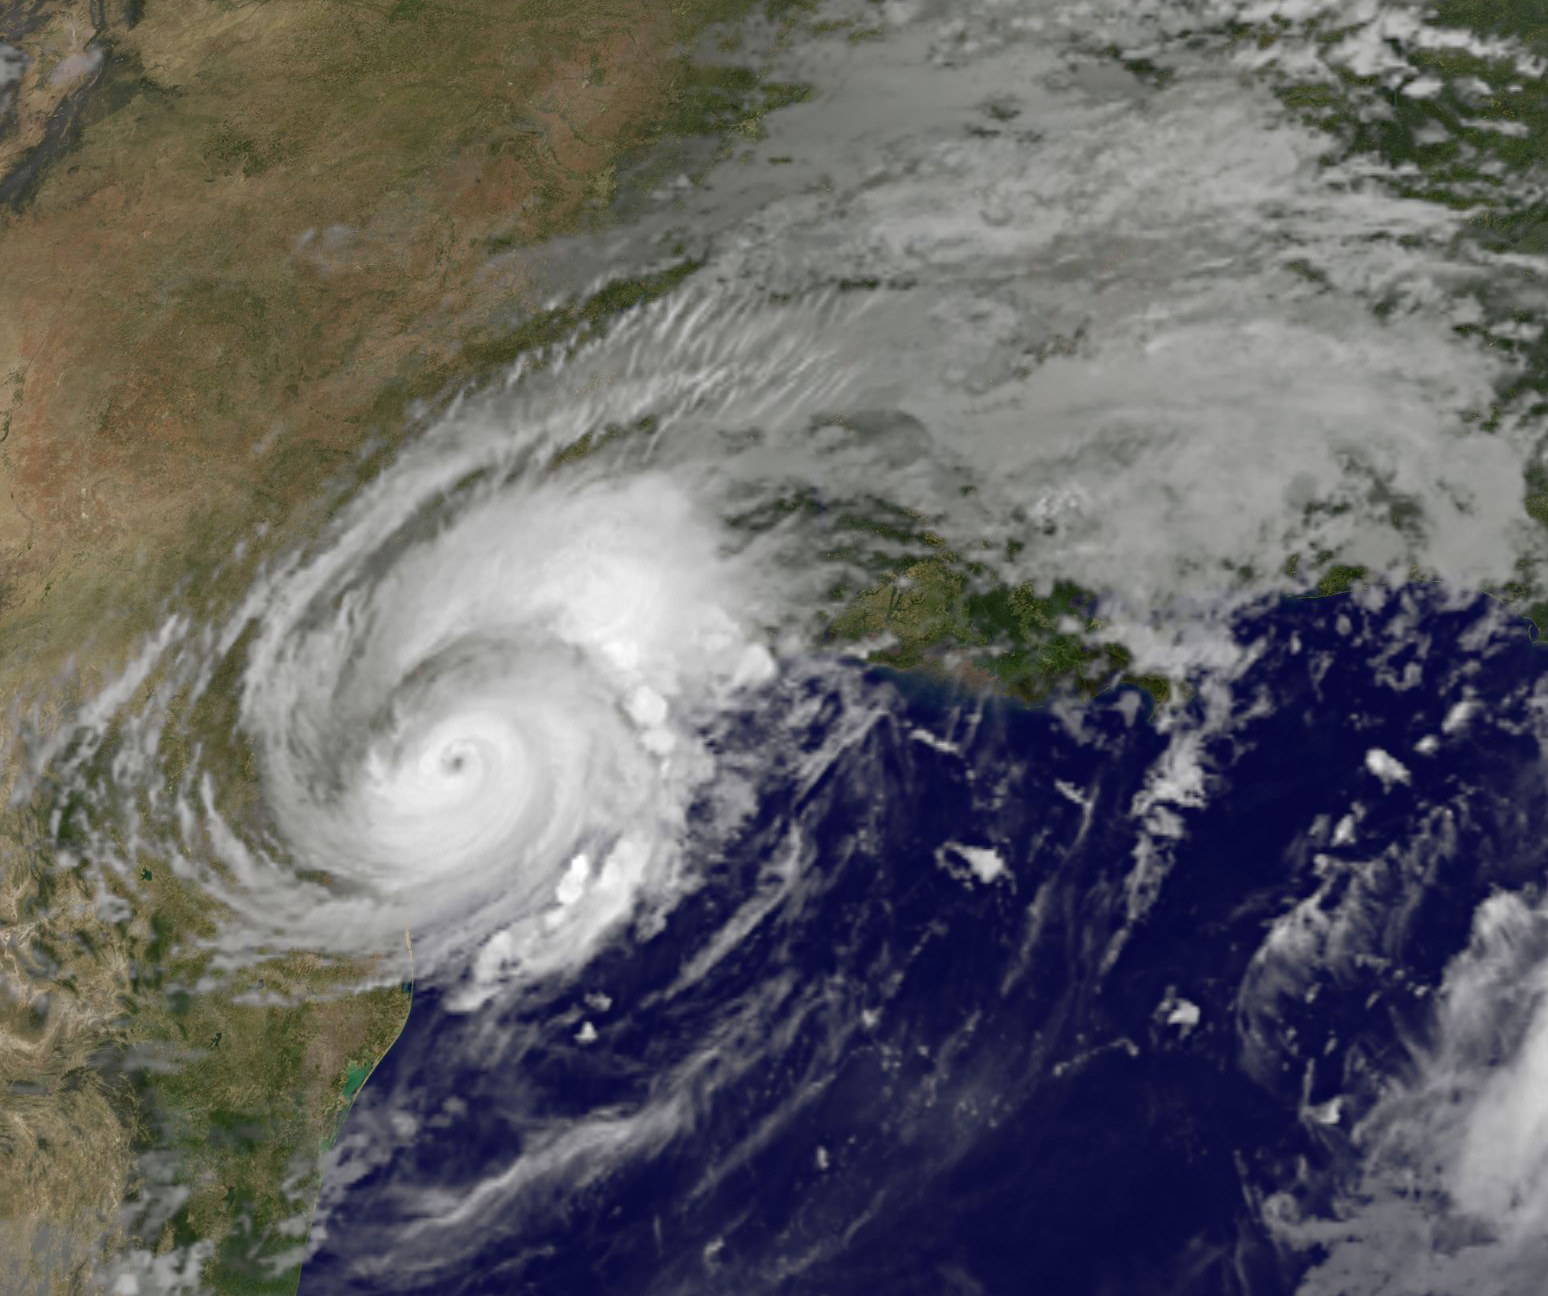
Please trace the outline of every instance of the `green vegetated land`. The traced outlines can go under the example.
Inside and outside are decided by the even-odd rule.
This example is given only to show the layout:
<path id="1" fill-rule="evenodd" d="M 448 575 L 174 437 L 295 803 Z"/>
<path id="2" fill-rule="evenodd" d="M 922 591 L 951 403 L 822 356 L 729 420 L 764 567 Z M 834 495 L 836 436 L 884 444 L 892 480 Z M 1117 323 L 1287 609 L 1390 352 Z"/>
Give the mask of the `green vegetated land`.
<path id="1" fill-rule="evenodd" d="M 1132 654 L 1122 644 L 1104 635 L 1105 625 L 1093 612 L 1094 596 L 1069 582 L 1057 582 L 1047 591 L 998 579 L 989 565 L 954 552 L 921 514 L 875 497 L 821 502 L 809 490 L 734 522 L 756 530 L 794 515 L 828 515 L 824 560 L 851 574 L 829 591 L 827 633 L 835 644 L 856 646 L 870 662 L 897 670 L 925 672 L 1035 706 L 1064 691 L 1091 696 L 1121 684 L 1142 688 L 1160 705 L 1170 700 L 1175 685 L 1162 677 L 1131 673 Z M 1009 558 L 1022 547 L 1013 541 Z"/>
<path id="2" fill-rule="evenodd" d="M 402 1028 L 409 999 L 399 987 L 362 992 L 336 984 L 326 971 L 293 956 L 261 966 L 264 988 L 284 991 L 294 1002 L 241 1004 L 233 996 L 175 991 L 161 998 L 138 986 L 137 1042 L 163 1044 L 173 1069 L 141 1082 L 141 1116 L 155 1145 L 181 1150 L 181 1170 L 190 1193 L 153 1242 L 157 1250 L 188 1246 L 210 1238 L 218 1244 L 203 1273 L 212 1290 L 224 1293 L 283 1293 L 295 1290 L 296 1274 L 286 1261 L 302 1238 L 318 1182 L 311 1155 L 332 1143 L 362 1082 Z"/>
<path id="3" fill-rule="evenodd" d="M 1088 592 L 1062 581 L 1043 594 L 1030 584 L 1010 585 L 987 580 L 985 568 L 944 551 L 906 566 L 876 586 L 846 598 L 829 631 L 840 643 L 889 636 L 893 644 L 867 652 L 867 660 L 894 668 L 940 674 L 1030 704 L 1040 704 L 1063 690 L 1089 696 L 1123 685 L 1141 688 L 1159 705 L 1170 701 L 1175 684 L 1164 676 L 1131 672 L 1132 655 L 1122 643 L 1104 637 L 1105 624 L 1091 613 L 1095 602 Z"/>

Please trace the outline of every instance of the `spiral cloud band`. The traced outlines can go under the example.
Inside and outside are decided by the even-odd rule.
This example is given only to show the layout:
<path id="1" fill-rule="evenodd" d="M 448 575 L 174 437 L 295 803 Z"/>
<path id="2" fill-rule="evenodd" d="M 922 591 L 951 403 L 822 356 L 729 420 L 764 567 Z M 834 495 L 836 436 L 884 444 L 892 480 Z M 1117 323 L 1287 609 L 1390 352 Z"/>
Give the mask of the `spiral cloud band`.
<path id="1" fill-rule="evenodd" d="M 769 661 L 723 602 L 728 582 L 709 531 L 665 478 L 577 490 L 506 490 L 464 509 L 452 524 L 406 553 L 370 589 L 351 589 L 338 600 L 338 616 L 303 629 L 280 619 L 264 629 L 242 706 L 277 823 L 299 867 L 348 879 L 373 897 L 372 936 L 382 924 L 445 931 L 478 909 L 512 917 L 548 906 L 574 908 L 592 887 L 584 847 L 605 852 L 596 887 L 605 892 L 667 868 L 676 817 L 705 767 L 689 715 L 711 693 L 764 675 Z M 323 903 L 312 920 L 324 931 L 337 923 L 336 904 Z"/>
<path id="2" fill-rule="evenodd" d="M 277 619 L 258 643 L 243 707 L 276 820 L 300 867 L 350 879 L 383 901 L 381 920 L 408 927 L 493 903 L 523 910 L 555 895 L 554 866 L 587 842 L 632 834 L 633 852 L 657 867 L 680 799 L 663 791 L 690 787 L 700 760 L 683 713 L 703 691 L 759 675 L 764 661 L 720 599 L 722 581 L 711 535 L 664 478 L 575 491 L 505 491 L 464 510 L 450 526 L 408 552 L 374 585 L 342 595 L 336 621 L 321 616 L 307 629 Z M 331 905 L 323 904 L 316 921 L 332 925 Z M 586 883 L 586 870 L 563 876 Z"/>
<path id="3" fill-rule="evenodd" d="M 1234 65 L 1203 62 L 1145 110 L 1062 72 L 1057 43 L 985 18 L 971 58 L 908 6 L 898 42 L 861 43 L 811 68 L 825 101 L 780 113 L 774 157 L 797 159 L 774 192 L 764 168 L 731 169 L 648 220 L 535 258 L 565 301 L 594 301 L 596 265 L 661 268 L 665 248 L 699 267 L 656 303 L 615 317 L 559 364 L 525 366 L 413 437 L 316 541 L 252 581 L 229 617 L 175 613 L 143 660 L 83 715 L 87 756 L 119 729 L 115 768 L 82 794 L 104 817 L 93 853 L 133 883 L 139 861 L 171 861 L 233 917 L 213 940 L 231 964 L 283 948 L 376 950 L 413 928 L 420 974 L 455 949 L 486 973 L 568 957 L 645 895 L 673 892 L 673 826 L 712 777 L 704 722 L 743 683 L 769 671 L 770 630 L 809 650 L 832 590 L 860 591 L 919 560 L 896 536 L 916 525 L 1005 587 L 1072 582 L 1103 599 L 1103 616 L 1142 668 L 1178 672 L 1236 651 L 1224 627 L 1234 606 L 1302 584 L 1319 555 L 1400 580 L 1414 569 L 1471 589 L 1543 560 L 1545 539 L 1520 502 L 1533 433 L 1516 408 L 1479 422 L 1512 362 L 1468 338 L 1483 307 L 1458 287 L 1493 282 L 1494 254 L 1458 243 L 1454 209 L 1382 195 L 1365 165 L 1323 166 L 1323 142 L 1262 87 L 1246 95 Z M 927 68 L 940 80 L 939 121 L 879 121 L 865 96 Z M 834 533 L 874 503 L 911 522 L 886 538 Z"/>
<path id="4" fill-rule="evenodd" d="M 770 563 L 769 534 L 728 530 L 727 513 L 762 503 L 703 453 L 734 403 L 776 436 L 803 427 L 843 384 L 828 348 L 813 344 L 813 329 L 834 327 L 835 303 L 818 301 L 799 329 L 732 315 L 730 330 L 704 330 L 701 301 L 688 296 L 620 321 L 609 347 L 516 370 L 505 389 L 459 402 L 353 493 L 321 536 L 234 581 L 238 598 L 228 614 L 202 619 L 174 611 L 123 677 L 79 713 L 75 728 L 34 754 L 33 773 L 64 792 L 55 824 L 66 865 L 88 862 L 118 874 L 102 901 L 130 920 L 139 879 L 170 865 L 206 900 L 207 927 L 179 934 L 210 949 L 212 978 L 296 949 L 347 960 L 383 955 L 366 979 L 397 980 L 404 970 L 394 954 L 411 934 L 415 977 L 467 977 L 469 1005 L 511 974 L 542 975 L 579 960 L 626 916 L 647 917 L 693 883 L 678 866 L 685 814 L 716 773 L 708 735 L 719 716 L 774 673 L 774 640 L 790 611 L 810 601 Z M 665 423 L 694 461 L 690 468 L 661 445 L 655 427 Z"/>

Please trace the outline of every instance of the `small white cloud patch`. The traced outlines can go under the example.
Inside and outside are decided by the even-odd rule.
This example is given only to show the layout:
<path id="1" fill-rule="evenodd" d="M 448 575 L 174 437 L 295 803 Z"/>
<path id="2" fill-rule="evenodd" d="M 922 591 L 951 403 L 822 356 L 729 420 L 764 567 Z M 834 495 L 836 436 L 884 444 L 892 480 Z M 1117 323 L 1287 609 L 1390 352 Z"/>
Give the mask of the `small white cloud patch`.
<path id="1" fill-rule="evenodd" d="M 1198 1027 L 1202 1019 L 1202 1010 L 1197 1004 L 1176 994 L 1175 989 L 1170 986 L 1155 1011 L 1154 1018 L 1162 1024 L 1177 1031 L 1180 1036 L 1185 1037 Z"/>
<path id="2" fill-rule="evenodd" d="M 589 876 L 590 867 L 588 858 L 583 852 L 573 858 L 567 871 L 558 885 L 556 895 L 560 904 L 564 906 L 573 905 L 584 893 Z"/>
<path id="3" fill-rule="evenodd" d="M 958 843 L 949 843 L 936 850 L 937 863 L 951 874 L 964 880 L 974 879 L 985 885 L 991 884 L 1007 873 L 1007 867 L 1002 857 L 993 848 L 969 846 Z"/>
<path id="4" fill-rule="evenodd" d="M 1063 780 L 1056 780 L 1056 790 L 1067 799 L 1084 809 L 1089 809 L 1091 803 L 1090 798 L 1071 784 Z"/>
<path id="5" fill-rule="evenodd" d="M 959 750 L 956 745 L 922 728 L 914 728 L 910 734 L 911 739 L 943 752 L 957 754 Z"/>
<path id="6" fill-rule="evenodd" d="M 1304 1109 L 1304 1114 L 1307 1119 L 1321 1125 L 1332 1126 L 1339 1124 L 1342 1113 L 1342 1098 L 1335 1097 L 1321 1104 L 1310 1106 Z"/>
<path id="7" fill-rule="evenodd" d="M 1178 1027 L 1185 1032 L 1197 1026 L 1201 1018 L 1201 1011 L 1197 1005 L 1188 1000 L 1179 1000 L 1172 1008 L 1166 1017 L 1167 1024 Z"/>
<path id="8" fill-rule="evenodd" d="M 1384 750 L 1379 748 L 1372 748 L 1366 753 L 1365 764 L 1367 769 L 1381 780 L 1385 788 L 1389 788 L 1395 783 L 1408 783 L 1410 779 L 1409 771 L 1403 764 Z"/>
<path id="9" fill-rule="evenodd" d="M 1449 735 L 1459 731 L 1466 726 L 1477 709 L 1477 704 L 1469 699 L 1457 703 L 1450 708 L 1442 726 L 1443 732 Z"/>

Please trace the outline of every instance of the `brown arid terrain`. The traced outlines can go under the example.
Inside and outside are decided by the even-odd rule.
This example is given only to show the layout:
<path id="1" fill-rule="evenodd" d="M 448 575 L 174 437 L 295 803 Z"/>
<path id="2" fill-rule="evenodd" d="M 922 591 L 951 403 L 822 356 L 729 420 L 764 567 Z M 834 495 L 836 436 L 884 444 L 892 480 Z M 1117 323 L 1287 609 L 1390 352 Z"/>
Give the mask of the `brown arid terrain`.
<path id="1" fill-rule="evenodd" d="M 664 135 L 746 128 L 740 97 L 757 86 L 740 68 L 705 75 L 684 53 L 699 30 L 752 8 L 723 0 L 379 0 L 0 0 L 0 702 L 48 728 L 120 666 L 177 590 L 200 606 L 219 606 L 214 573 L 243 539 L 277 547 L 315 527 L 325 503 L 318 486 L 403 429 L 410 403 L 491 371 L 522 346 L 521 320 L 542 305 L 505 252 L 606 215 L 616 163 Z M 326 1144 L 361 1080 L 401 1027 L 409 997 L 399 988 L 339 997 L 322 971 L 293 956 L 266 967 L 269 984 L 289 987 L 290 1007 L 175 991 L 199 973 L 170 952 L 210 917 L 157 860 L 143 860 L 148 905 L 130 921 L 104 925 L 94 895 L 55 865 L 46 809 L 31 804 L 7 810 L 0 845 L 0 1272 L 23 1275 L 8 1292 L 78 1291 L 103 1245 L 173 1253 L 206 1238 L 215 1248 L 204 1277 L 219 1292 L 293 1291 L 295 1269 L 258 1264 L 294 1203 L 283 1184 L 296 1149 Z M 173 1127 L 187 1200 L 156 1236 L 125 1236 L 119 1212 L 147 1146 L 164 1146 Z M 586 305 L 540 316 L 527 341 L 549 341 L 590 319 Z M 152 1073 L 110 1064 L 132 1051 L 159 1050 L 177 1065 Z M 602 305 L 614 309 L 650 294 L 651 284 L 622 282 Z M 796 22 L 805 6 L 774 2 L 774 16 Z"/>
<path id="2" fill-rule="evenodd" d="M 5 666 L 54 667 L 139 587 L 155 598 L 163 569 L 261 520 L 278 521 L 361 443 L 376 395 L 408 369 L 456 354 L 464 337 L 520 296 L 523 285 L 490 268 L 491 246 L 531 240 L 570 223 L 596 194 L 615 152 L 635 139 L 670 90 L 685 16 L 645 3 L 576 6 L 516 1 L 454 6 L 415 0 L 372 6 L 160 0 L 129 28 L 121 18 L 94 29 L 88 5 L 39 26 L 17 94 L 20 126 L 4 144 L 15 175 L 32 178 L 12 195 L 0 234 L 0 375 L 4 376 L 0 551 L 5 559 Z M 76 144 L 35 174 L 23 148 L 56 149 L 43 120 L 73 94 Z M 77 67 L 73 91 L 54 82 L 65 65 Z"/>

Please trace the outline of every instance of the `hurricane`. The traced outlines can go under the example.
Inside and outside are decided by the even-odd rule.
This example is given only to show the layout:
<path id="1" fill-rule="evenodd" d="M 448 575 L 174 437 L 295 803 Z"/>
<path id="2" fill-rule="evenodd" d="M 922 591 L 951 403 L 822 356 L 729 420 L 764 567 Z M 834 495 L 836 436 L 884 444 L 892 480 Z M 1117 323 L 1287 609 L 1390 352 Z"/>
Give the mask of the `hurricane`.
<path id="1" fill-rule="evenodd" d="M 327 484 L 327 518 L 310 530 L 250 536 L 211 589 L 181 591 L 125 669 L 16 747 L 15 803 L 43 805 L 55 865 L 92 881 L 102 915 L 129 928 L 167 869 L 199 902 L 167 939 L 200 968 L 176 993 L 274 1005 L 403 987 L 408 1022 L 322 1150 L 320 1198 L 252 1229 L 258 1273 L 302 1265 L 304 1293 L 1013 1291 L 1231 1292 L 1528 1291 L 1547 1217 L 1542 846 L 1548 683 L 1522 611 L 1548 551 L 1527 504 L 1543 445 L 1529 381 L 1542 281 L 1394 162 L 1330 145 L 1283 78 L 1372 87 L 1373 114 L 1428 97 L 1417 53 L 1465 42 L 1374 0 L 1331 34 L 1308 5 L 977 3 L 954 9 L 888 0 L 873 37 L 762 51 L 814 92 L 771 115 L 741 162 L 636 195 L 626 221 L 520 254 L 578 328 L 416 408 Z M 102 1271 L 124 1291 L 197 1289 L 202 1253 L 176 1230 L 176 1173 L 147 1157 L 124 1248 Z M 1502 38 L 1479 48 L 1511 75 L 1540 76 L 1536 57 Z"/>
<path id="2" fill-rule="evenodd" d="M 774 675 L 780 643 L 800 626 L 800 580 L 767 576 L 769 529 L 738 539 L 712 509 L 732 507 L 732 487 L 705 473 L 695 492 L 662 468 L 651 446 L 668 420 L 683 437 L 716 424 L 731 392 L 747 412 L 775 404 L 786 415 L 838 388 L 818 349 L 746 321 L 729 354 L 683 367 L 704 318 L 682 300 L 633 321 L 634 351 L 606 395 L 560 405 L 569 370 L 511 384 L 521 395 L 483 399 L 450 416 L 353 499 L 321 540 L 273 564 L 223 622 L 194 627 L 172 619 L 134 684 L 151 702 L 130 715 L 109 768 L 99 764 L 101 735 L 86 730 L 57 767 L 80 771 L 80 830 L 128 875 L 142 856 L 172 859 L 223 911 L 209 938 L 228 969 L 289 948 L 356 956 L 390 949 L 412 930 L 420 977 L 472 964 L 480 977 L 561 962 L 647 897 L 664 902 L 682 884 L 675 846 L 688 803 L 715 771 L 705 734 L 717 716 Z M 231 723 L 210 741 L 201 734 L 217 706 Z M 666 376 L 654 367 L 670 351 L 680 368 Z M 255 802 L 240 792 L 251 777 L 262 791 Z M 590 436 L 619 443 L 584 453 Z"/>
<path id="3" fill-rule="evenodd" d="M 154 699 L 113 719 L 127 730 L 102 800 L 127 846 L 98 851 L 132 875 L 134 857 L 165 851 L 226 906 L 225 957 L 289 945 L 361 951 L 416 925 L 425 966 L 502 926 L 491 964 L 527 947 L 506 921 L 527 920 L 536 943 L 563 947 L 558 929 L 590 929 L 581 912 L 676 886 L 671 843 L 695 788 L 714 775 L 703 726 L 787 658 L 820 649 L 828 593 L 874 580 L 888 555 L 883 520 L 897 518 L 1012 585 L 1070 579 L 1104 598 L 1103 613 L 1162 663 L 1208 658 L 1212 625 L 1284 582 L 1284 554 L 1327 552 L 1397 579 L 1416 569 L 1464 586 L 1507 578 L 1537 539 L 1510 499 L 1531 445 L 1509 409 L 1487 435 L 1468 419 L 1504 377 L 1499 358 L 1455 333 L 1476 307 L 1431 311 L 1439 287 L 1483 280 L 1487 257 L 1455 242 L 1447 208 L 1376 196 L 1373 177 L 1316 168 L 1316 138 L 1225 86 L 1202 69 L 1171 94 L 1161 132 L 1143 131 L 1106 86 L 1062 83 L 1037 13 L 986 22 L 971 57 L 952 54 L 964 31 L 899 9 L 895 39 L 828 72 L 837 104 L 787 123 L 786 147 L 845 120 L 825 164 L 873 150 L 865 84 L 923 59 L 945 95 L 943 136 L 898 126 L 875 175 L 861 168 L 833 236 L 834 200 L 797 191 L 724 234 L 681 289 L 539 363 L 521 362 L 490 390 L 466 393 L 348 500 L 323 536 L 274 561 L 225 617 L 197 625 L 172 612 L 138 686 Z M 858 294 L 824 279 L 825 260 L 896 285 Z M 646 257 L 657 231 L 647 219 L 604 251 Z M 1036 103 L 1008 106 L 978 84 L 1040 86 Z M 1357 326 L 1374 299 L 1407 301 L 1382 328 Z M 226 733 L 191 734 L 228 686 Z M 879 538 L 863 559 L 841 541 L 860 522 Z M 235 734 L 244 764 L 200 759 Z M 712 229 L 740 204 L 721 195 L 698 227 Z M 250 761 L 257 803 L 231 789 Z M 956 133 L 984 113 L 1010 127 Z M 1331 295 L 1302 265 L 1345 280 Z M 98 749 L 89 731 L 72 762 Z"/>
<path id="4" fill-rule="evenodd" d="M 296 849 L 294 865 L 341 877 L 385 901 L 384 923 L 435 930 L 492 904 L 530 908 L 541 887 L 571 904 L 593 879 L 586 851 L 596 852 L 597 888 L 626 890 L 668 866 L 662 854 L 702 756 L 692 751 L 694 713 L 771 670 L 765 650 L 749 639 L 730 573 L 678 491 L 648 477 L 625 487 L 560 492 L 553 499 L 513 489 L 466 507 L 453 525 L 395 563 L 393 572 L 365 594 L 325 579 L 275 635 L 255 639 L 244 714 L 252 718 L 258 759 L 278 830 Z M 287 932 L 324 931 L 352 920 L 325 901 L 312 901 L 312 919 L 284 914 Z M 309 627 L 306 615 L 324 598 L 336 614 Z M 556 883 L 552 865 L 562 859 L 569 865 Z"/>

